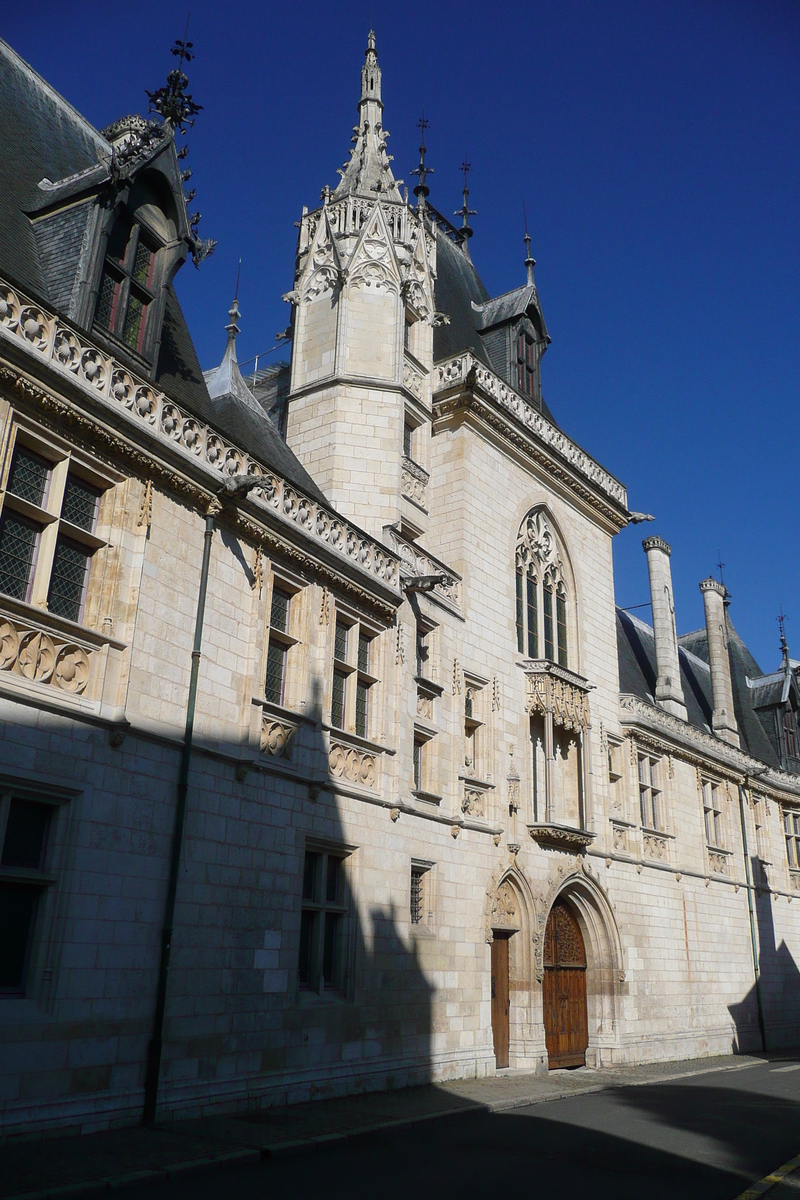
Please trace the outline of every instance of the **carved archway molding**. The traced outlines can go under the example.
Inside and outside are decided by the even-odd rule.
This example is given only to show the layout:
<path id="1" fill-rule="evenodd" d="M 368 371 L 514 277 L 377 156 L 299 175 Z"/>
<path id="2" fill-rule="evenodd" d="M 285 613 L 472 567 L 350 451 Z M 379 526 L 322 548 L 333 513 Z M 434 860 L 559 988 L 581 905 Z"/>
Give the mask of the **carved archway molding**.
<path id="1" fill-rule="evenodd" d="M 484 906 L 484 922 L 485 940 L 488 945 L 494 940 L 493 929 L 500 928 L 519 931 L 536 926 L 537 908 L 532 887 L 523 870 L 513 856 L 509 856 L 508 860 L 497 867 L 491 878 L 486 891 Z M 509 912 L 515 897 L 520 906 L 517 912 Z"/>
<path id="2" fill-rule="evenodd" d="M 625 979 L 622 946 L 613 904 L 595 876 L 590 862 L 582 861 L 573 865 L 559 864 L 544 895 L 536 906 L 537 916 L 532 937 L 534 949 L 535 976 L 538 983 L 542 984 L 544 977 L 544 938 L 547 920 L 554 902 L 561 896 L 570 901 L 578 913 L 583 932 L 588 941 L 587 950 L 596 970 L 612 985 L 614 991 Z"/>

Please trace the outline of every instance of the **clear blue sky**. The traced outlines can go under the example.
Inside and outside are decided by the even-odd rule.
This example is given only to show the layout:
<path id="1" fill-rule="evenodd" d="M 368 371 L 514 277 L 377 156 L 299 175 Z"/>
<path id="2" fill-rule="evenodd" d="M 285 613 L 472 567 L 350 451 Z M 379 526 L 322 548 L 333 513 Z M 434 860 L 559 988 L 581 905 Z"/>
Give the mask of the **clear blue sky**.
<path id="1" fill-rule="evenodd" d="M 460 165 L 465 152 L 473 166 L 470 202 L 477 209 L 472 254 L 490 292 L 497 294 L 523 281 L 522 200 L 526 201 L 540 295 L 552 340 L 542 368 L 545 397 L 562 427 L 627 485 L 631 507 L 656 514 L 656 524 L 626 530 L 615 540 L 617 603 L 631 606 L 649 599 L 642 535 L 656 531 L 671 543 L 679 631 L 703 623 L 698 582 L 712 572 L 721 549 L 735 624 L 766 671 L 778 664 L 778 606 L 791 616 L 786 630 L 795 656 L 800 657 L 800 558 L 798 551 L 800 283 L 800 3 L 796 0 L 560 0 L 556 3 L 319 3 L 268 5 L 190 0 L 119 4 L 42 1 L 33 12 L 20 5 L 6 7 L 1 35 L 98 127 L 130 111 L 145 111 L 144 89 L 160 86 L 171 64 L 169 46 L 184 30 L 188 6 L 197 59 L 190 67 L 191 91 L 204 108 L 188 138 L 202 234 L 218 238 L 218 252 L 197 271 L 185 266 L 177 283 L 203 366 L 222 357 L 226 316 L 241 255 L 242 360 L 268 349 L 289 318 L 280 296 L 292 286 L 296 221 L 304 203 L 313 206 L 348 154 L 367 30 L 375 26 L 395 174 L 410 183 L 418 143 L 417 120 L 423 107 L 430 120 L 431 200 L 446 213 L 460 207 Z"/>

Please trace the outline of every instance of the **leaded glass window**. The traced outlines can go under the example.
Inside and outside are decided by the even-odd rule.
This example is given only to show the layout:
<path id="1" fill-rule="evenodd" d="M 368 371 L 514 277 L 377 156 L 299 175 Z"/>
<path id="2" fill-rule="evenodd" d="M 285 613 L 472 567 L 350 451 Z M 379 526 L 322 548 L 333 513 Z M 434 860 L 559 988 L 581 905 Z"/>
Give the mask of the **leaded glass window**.
<path id="1" fill-rule="evenodd" d="M 85 547 L 63 536 L 59 536 L 56 546 L 48 596 L 48 607 L 50 611 L 72 621 L 76 621 L 80 619 L 90 557 L 90 551 Z"/>
<path id="2" fill-rule="evenodd" d="M 32 580 L 36 548 L 40 529 L 35 523 L 7 508 L 0 519 L 0 591 L 18 600 L 28 600 Z"/>

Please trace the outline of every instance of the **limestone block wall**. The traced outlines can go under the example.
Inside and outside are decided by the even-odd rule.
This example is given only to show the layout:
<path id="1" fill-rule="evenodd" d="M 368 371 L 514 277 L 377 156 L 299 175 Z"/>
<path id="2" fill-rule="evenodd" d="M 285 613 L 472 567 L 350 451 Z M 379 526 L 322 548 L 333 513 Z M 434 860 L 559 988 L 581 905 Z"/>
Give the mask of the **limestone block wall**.
<path id="1" fill-rule="evenodd" d="M 404 403 L 400 391 L 349 383 L 291 398 L 288 407 L 287 442 L 332 504 L 348 518 L 373 536 L 382 537 L 383 526 L 396 522 L 400 515 L 400 463 L 403 435 Z"/>

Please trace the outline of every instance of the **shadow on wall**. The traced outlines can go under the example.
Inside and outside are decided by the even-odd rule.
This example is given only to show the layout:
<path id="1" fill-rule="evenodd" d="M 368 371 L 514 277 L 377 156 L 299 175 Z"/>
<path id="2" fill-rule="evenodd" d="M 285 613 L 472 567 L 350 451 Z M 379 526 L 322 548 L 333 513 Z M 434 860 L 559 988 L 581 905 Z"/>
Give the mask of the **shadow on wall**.
<path id="1" fill-rule="evenodd" d="M 247 1109 L 284 1101 L 427 1082 L 431 1075 L 431 990 L 421 966 L 410 918 L 411 861 L 387 809 L 365 801 L 353 762 L 336 759 L 335 795 L 317 681 L 307 715 L 270 708 L 267 722 L 294 728 L 286 744 L 279 733 L 242 780 L 235 775 L 244 748 L 232 742 L 196 746 L 192 759 L 168 984 L 158 1116 Z M 88 1117 L 94 1126 L 136 1124 L 142 1114 L 147 1045 L 151 1036 L 179 762 L 178 729 L 171 743 L 129 732 L 122 746 L 111 747 L 106 729 L 68 724 L 25 709 L 4 724 L 0 755 L 4 778 L 20 780 L 14 816 L 29 821 L 22 829 L 28 872 L 21 884 L 4 883 L 3 912 L 17 921 L 0 932 L 4 1056 L 2 1122 L 9 1129 L 46 1131 Z M 53 802 L 59 779 L 71 784 L 60 805 Z M 4 903 L 14 887 L 27 905 Z M 31 1034 L 33 1011 L 44 1029 Z M 330 735 L 344 747 L 355 740 Z M 28 879 L 36 867 L 42 882 Z"/>
<path id="2" fill-rule="evenodd" d="M 410 929 L 411 866 L 386 809 L 329 791 L 331 757 L 322 728 L 321 683 L 314 679 L 311 709 L 292 734 L 290 754 L 282 777 L 265 772 L 251 773 L 243 783 L 207 786 L 208 758 L 194 756 L 168 997 L 160 1109 L 208 1109 L 217 1103 L 257 1105 L 423 1083 L 430 1079 L 431 994 Z M 356 772 L 357 750 L 352 760 L 339 767 L 343 784 Z"/>
<path id="3" fill-rule="evenodd" d="M 762 863 L 756 856 L 751 861 L 751 876 L 755 884 L 755 912 L 758 942 L 758 955 L 766 1046 L 768 1050 L 800 1044 L 800 972 L 785 942 L 776 945 L 773 911 L 774 901 L 770 892 L 758 884 L 767 882 Z M 728 1008 L 736 1027 L 736 1051 L 761 1050 L 761 1042 L 758 1017 L 758 995 L 755 983 L 742 1001 Z"/>

